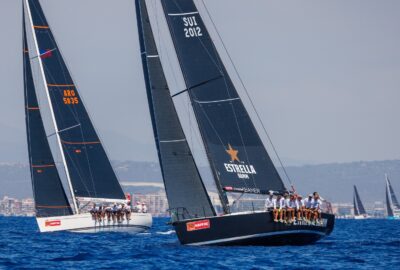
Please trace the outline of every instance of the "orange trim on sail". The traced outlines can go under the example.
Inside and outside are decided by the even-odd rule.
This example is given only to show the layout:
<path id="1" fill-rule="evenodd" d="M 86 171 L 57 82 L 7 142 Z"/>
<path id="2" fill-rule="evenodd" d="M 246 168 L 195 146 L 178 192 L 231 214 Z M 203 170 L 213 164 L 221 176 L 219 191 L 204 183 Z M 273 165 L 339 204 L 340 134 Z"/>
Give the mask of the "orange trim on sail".
<path id="1" fill-rule="evenodd" d="M 33 27 L 36 29 L 49 29 L 49 26 L 40 26 L 34 25 Z"/>
<path id="2" fill-rule="evenodd" d="M 49 87 L 75 87 L 74 84 L 48 84 Z"/>
<path id="3" fill-rule="evenodd" d="M 95 144 L 100 144 L 100 141 L 90 142 L 70 142 L 62 140 L 61 139 L 62 143 L 66 144 L 75 145 L 80 145 Z"/>
<path id="4" fill-rule="evenodd" d="M 32 165 L 32 168 L 42 168 L 51 167 L 55 167 L 55 165 L 53 164 L 49 164 L 45 165 Z"/>
<path id="5" fill-rule="evenodd" d="M 48 206 L 40 205 L 36 205 L 37 208 L 51 208 L 55 209 L 66 208 L 70 208 L 70 206 Z"/>

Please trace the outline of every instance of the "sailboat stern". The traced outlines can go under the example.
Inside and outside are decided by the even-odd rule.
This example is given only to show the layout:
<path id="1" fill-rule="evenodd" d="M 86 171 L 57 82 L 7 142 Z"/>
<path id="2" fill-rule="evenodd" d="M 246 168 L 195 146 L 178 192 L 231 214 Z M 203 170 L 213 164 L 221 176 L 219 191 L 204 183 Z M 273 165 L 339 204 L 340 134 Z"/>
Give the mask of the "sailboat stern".
<path id="1" fill-rule="evenodd" d="M 322 224 L 312 225 L 302 221 L 291 224 L 286 224 L 273 221 L 272 212 L 256 212 L 254 213 L 245 213 L 233 214 L 222 216 L 173 222 L 173 225 L 179 239 L 182 244 L 193 245 L 253 245 L 264 246 L 287 245 L 304 245 L 311 244 L 330 234 L 333 230 L 334 226 L 334 216 L 330 214 L 322 214 Z"/>

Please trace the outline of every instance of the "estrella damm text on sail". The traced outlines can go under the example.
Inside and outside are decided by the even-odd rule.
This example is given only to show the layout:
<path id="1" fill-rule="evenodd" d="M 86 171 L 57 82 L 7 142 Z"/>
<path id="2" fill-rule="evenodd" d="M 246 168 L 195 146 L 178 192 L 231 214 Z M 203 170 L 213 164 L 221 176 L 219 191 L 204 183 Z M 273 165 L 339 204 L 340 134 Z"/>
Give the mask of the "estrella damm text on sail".
<path id="1" fill-rule="evenodd" d="M 257 174 L 257 173 L 253 165 L 247 164 L 240 160 L 238 156 L 239 151 L 234 149 L 229 143 L 228 145 L 228 149 L 224 151 L 229 155 L 231 159 L 229 163 L 224 163 L 225 170 L 230 173 L 236 173 L 239 179 L 250 179 L 249 175 L 253 175 Z"/>

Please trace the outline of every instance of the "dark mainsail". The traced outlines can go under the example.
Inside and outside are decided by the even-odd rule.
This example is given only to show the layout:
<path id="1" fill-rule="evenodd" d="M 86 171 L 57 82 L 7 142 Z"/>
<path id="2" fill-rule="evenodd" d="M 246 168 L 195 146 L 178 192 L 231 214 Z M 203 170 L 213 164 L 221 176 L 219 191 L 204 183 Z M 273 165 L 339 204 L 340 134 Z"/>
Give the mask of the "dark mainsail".
<path id="1" fill-rule="evenodd" d="M 387 176 L 387 181 L 390 195 L 392 204 L 396 207 L 399 208 L 400 208 L 400 206 L 394 191 L 392 186 L 388 177 Z"/>
<path id="2" fill-rule="evenodd" d="M 63 187 L 51 152 L 43 124 L 34 85 L 26 38 L 25 21 L 24 19 L 23 28 L 23 54 L 24 76 L 25 115 L 27 138 L 28 150 L 33 192 L 37 217 L 46 217 L 55 216 L 72 215 L 73 213 Z"/>
<path id="3" fill-rule="evenodd" d="M 261 193 L 271 190 L 278 191 L 284 191 L 285 187 L 254 126 L 223 64 L 212 40 L 193 1 L 189 0 L 162 0 L 162 4 L 185 81 L 188 92 L 205 146 L 208 158 L 212 168 L 217 185 L 221 190 L 236 192 Z"/>
<path id="4" fill-rule="evenodd" d="M 390 193 L 389 184 L 387 181 L 385 193 L 386 199 L 387 214 L 389 217 L 393 217 L 394 215 L 392 204 Z"/>
<path id="5" fill-rule="evenodd" d="M 361 215 L 365 215 L 367 214 L 364 207 L 362 203 L 357 189 L 355 185 L 354 188 L 354 201 L 353 199 L 354 206 L 354 215 L 356 216 Z"/>
<path id="6" fill-rule="evenodd" d="M 139 37 L 145 81 L 147 90 L 148 101 L 153 127 L 154 135 L 158 152 L 161 169 L 170 209 L 185 208 L 194 217 L 215 216 L 215 211 L 208 196 L 195 163 L 181 126 L 178 116 L 173 103 L 155 43 L 150 23 L 145 0 L 136 0 L 136 8 Z"/>
<path id="7" fill-rule="evenodd" d="M 45 17 L 42 9 L 38 0 L 27 0 L 27 2 L 30 13 L 34 35 L 36 39 L 38 48 L 42 64 L 52 107 L 59 136 L 74 194 L 78 197 L 116 199 L 125 199 L 124 194 L 98 136 L 81 99 L 76 86 L 73 81 Z"/>

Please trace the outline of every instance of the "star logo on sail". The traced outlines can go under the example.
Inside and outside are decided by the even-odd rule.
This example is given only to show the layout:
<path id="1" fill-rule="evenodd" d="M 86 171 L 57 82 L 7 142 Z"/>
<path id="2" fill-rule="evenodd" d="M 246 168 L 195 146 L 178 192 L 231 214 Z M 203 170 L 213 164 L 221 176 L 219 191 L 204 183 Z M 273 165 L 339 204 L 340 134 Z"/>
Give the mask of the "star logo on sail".
<path id="1" fill-rule="evenodd" d="M 239 152 L 238 150 L 234 150 L 230 144 L 228 144 L 228 150 L 224 150 L 230 155 L 231 161 L 232 162 L 236 161 L 240 162 L 239 158 L 238 157 L 238 152 Z"/>
<path id="2" fill-rule="evenodd" d="M 224 163 L 224 165 L 226 172 L 231 173 L 235 173 L 239 179 L 250 179 L 250 175 L 254 175 L 257 174 L 255 169 L 253 165 L 249 164 L 247 164 L 243 161 L 240 160 L 238 156 L 239 151 L 235 149 L 229 144 L 228 145 L 227 149 L 225 149 L 225 152 L 230 156 L 230 160 L 229 163 Z"/>

